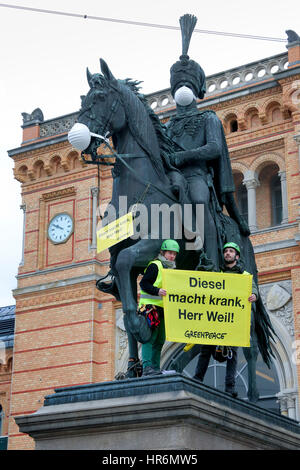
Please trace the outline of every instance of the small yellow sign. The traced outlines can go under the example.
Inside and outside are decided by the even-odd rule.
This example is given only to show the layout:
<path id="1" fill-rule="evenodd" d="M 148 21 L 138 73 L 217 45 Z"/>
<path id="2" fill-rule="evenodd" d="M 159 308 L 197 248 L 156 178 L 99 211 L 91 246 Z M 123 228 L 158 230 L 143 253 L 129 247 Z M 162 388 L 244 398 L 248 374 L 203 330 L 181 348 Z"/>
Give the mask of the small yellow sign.
<path id="1" fill-rule="evenodd" d="M 172 342 L 205 344 L 250 347 L 250 339 L 251 304 L 248 300 L 252 290 L 252 274 L 237 274 L 163 269 L 163 288 L 167 291 L 167 295 L 163 297 L 165 319 L 166 339 Z"/>
<path id="2" fill-rule="evenodd" d="M 133 216 L 132 212 L 130 212 L 116 220 L 103 227 L 97 231 L 97 253 L 101 252 L 127 238 L 133 235 Z"/>

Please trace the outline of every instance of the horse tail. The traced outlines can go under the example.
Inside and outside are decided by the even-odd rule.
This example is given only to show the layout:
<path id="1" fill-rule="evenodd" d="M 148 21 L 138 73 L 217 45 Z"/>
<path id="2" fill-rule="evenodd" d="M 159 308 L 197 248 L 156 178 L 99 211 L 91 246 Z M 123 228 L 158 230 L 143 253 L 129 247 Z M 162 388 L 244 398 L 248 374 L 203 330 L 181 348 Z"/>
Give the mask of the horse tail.
<path id="1" fill-rule="evenodd" d="M 271 340 L 275 341 L 274 337 L 278 337 L 277 336 L 272 325 L 267 311 L 259 294 L 255 305 L 254 312 L 255 334 L 256 332 L 258 343 L 258 347 L 263 360 L 269 368 L 274 354 L 271 347 Z M 253 246 L 249 237 L 241 236 L 246 269 L 252 274 L 255 282 L 258 288 L 258 273 Z"/>
<path id="2" fill-rule="evenodd" d="M 271 340 L 275 341 L 276 334 L 270 321 L 269 316 L 259 294 L 259 296 L 256 302 L 256 308 L 254 312 L 255 324 L 255 330 L 257 337 L 259 350 L 264 361 L 269 368 L 272 361 L 272 357 L 275 357 L 271 347 Z"/>

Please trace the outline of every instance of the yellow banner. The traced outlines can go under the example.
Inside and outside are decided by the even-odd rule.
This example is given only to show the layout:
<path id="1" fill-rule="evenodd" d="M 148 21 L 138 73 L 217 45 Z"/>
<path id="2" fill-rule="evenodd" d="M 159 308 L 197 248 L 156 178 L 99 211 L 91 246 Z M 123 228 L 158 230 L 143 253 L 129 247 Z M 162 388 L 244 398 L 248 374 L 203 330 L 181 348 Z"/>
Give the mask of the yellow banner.
<path id="1" fill-rule="evenodd" d="M 97 253 L 101 252 L 127 238 L 133 235 L 133 215 L 131 212 L 126 214 L 118 219 L 103 227 L 97 231 Z"/>
<path id="2" fill-rule="evenodd" d="M 209 272 L 163 269 L 163 288 L 167 291 L 167 295 L 163 297 L 165 317 L 166 339 L 172 342 L 205 344 L 250 347 L 250 339 L 251 304 L 248 299 L 252 292 L 252 275 L 248 274 L 213 273 Z"/>

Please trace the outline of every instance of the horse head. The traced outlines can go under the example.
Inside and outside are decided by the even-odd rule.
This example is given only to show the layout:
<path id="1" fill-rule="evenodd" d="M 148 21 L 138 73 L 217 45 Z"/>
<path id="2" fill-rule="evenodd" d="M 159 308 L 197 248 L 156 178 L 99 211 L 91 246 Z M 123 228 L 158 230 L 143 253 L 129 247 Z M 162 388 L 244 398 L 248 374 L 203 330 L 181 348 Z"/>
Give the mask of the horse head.
<path id="1" fill-rule="evenodd" d="M 126 121 L 125 111 L 121 101 L 118 81 L 113 75 L 105 61 L 100 58 L 100 65 L 102 74 L 98 73 L 92 74 L 87 67 L 87 79 L 90 89 L 86 96 L 81 97 L 82 102 L 78 118 L 78 122 L 86 125 L 92 133 L 103 135 L 119 133 L 125 125 Z M 92 138 L 90 145 L 85 149 L 85 153 L 94 155 L 99 144 Z"/>
<path id="2" fill-rule="evenodd" d="M 91 133 L 105 136 L 109 134 L 112 138 L 114 146 L 119 153 L 138 153 L 148 158 L 156 172 L 156 177 L 161 178 L 165 173 L 162 161 L 162 156 L 170 152 L 170 141 L 167 137 L 160 121 L 148 104 L 146 98 L 140 94 L 138 86 L 141 82 L 130 79 L 119 80 L 115 78 L 104 60 L 100 59 L 101 73 L 91 74 L 87 68 L 87 78 L 90 88 L 87 95 L 81 97 L 82 105 L 79 113 L 78 122 L 86 125 Z M 83 152 L 95 156 L 99 142 L 92 137 L 90 145 Z"/>

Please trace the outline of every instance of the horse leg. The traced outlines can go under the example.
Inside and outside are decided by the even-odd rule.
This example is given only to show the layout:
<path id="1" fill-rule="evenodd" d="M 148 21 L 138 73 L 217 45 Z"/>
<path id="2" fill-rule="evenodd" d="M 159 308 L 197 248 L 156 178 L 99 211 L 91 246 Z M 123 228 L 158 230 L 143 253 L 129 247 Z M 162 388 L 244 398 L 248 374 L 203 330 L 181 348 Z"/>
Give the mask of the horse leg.
<path id="1" fill-rule="evenodd" d="M 124 313 L 123 318 L 128 341 L 128 364 L 126 373 L 119 373 L 116 377 L 117 380 L 128 378 L 134 378 L 142 376 L 142 369 L 139 357 L 138 347 L 138 343 L 135 337 L 130 330 L 128 323 L 128 317 Z M 117 275 L 115 278 L 118 290 L 120 289 L 120 285 L 119 280 Z M 136 284 L 137 274 L 134 276 L 132 276 L 132 283 L 135 282 Z"/>
<path id="2" fill-rule="evenodd" d="M 141 240 L 134 245 L 121 251 L 116 261 L 115 268 L 118 274 L 118 285 L 124 314 L 126 315 L 127 328 L 139 342 L 144 343 L 150 339 L 151 333 L 144 317 L 137 315 L 136 284 L 134 288 L 131 270 L 134 265 L 145 266 L 157 254 L 161 242 L 158 240 Z"/>
<path id="3" fill-rule="evenodd" d="M 127 320 L 127 315 L 124 315 L 124 325 L 126 330 L 128 341 L 128 364 L 127 371 L 125 375 L 126 378 L 131 378 L 140 377 L 142 374 L 142 367 L 139 358 L 138 343 L 135 337 L 131 332 Z"/>
<path id="4" fill-rule="evenodd" d="M 131 332 L 127 324 L 127 319 L 125 314 L 124 316 L 124 323 L 126 330 L 128 338 L 128 346 L 129 356 L 127 374 L 126 374 L 128 378 L 136 377 L 140 377 L 142 374 L 142 367 L 139 358 L 138 343 L 135 337 Z M 136 302 L 137 300 L 137 286 L 136 281 L 137 283 L 138 272 L 134 273 L 131 273 L 131 287 L 133 296 Z"/>

